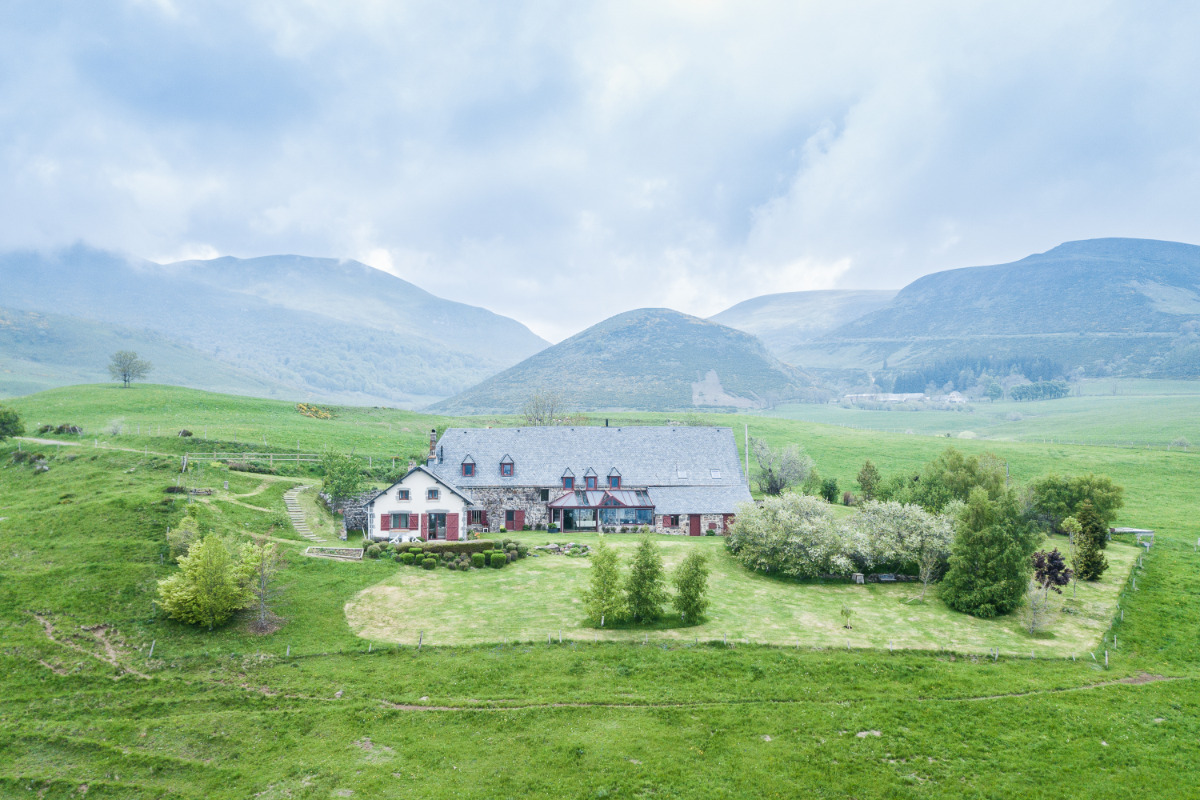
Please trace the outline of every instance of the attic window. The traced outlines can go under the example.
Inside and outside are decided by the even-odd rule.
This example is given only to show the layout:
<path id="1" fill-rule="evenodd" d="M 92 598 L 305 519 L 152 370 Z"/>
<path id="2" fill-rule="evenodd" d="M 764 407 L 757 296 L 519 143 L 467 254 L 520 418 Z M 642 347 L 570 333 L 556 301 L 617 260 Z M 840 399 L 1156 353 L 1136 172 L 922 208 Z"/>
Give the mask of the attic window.
<path id="1" fill-rule="evenodd" d="M 461 466 L 462 468 L 462 477 L 473 477 L 475 473 L 475 464 L 471 462 L 463 462 Z"/>
<path id="2" fill-rule="evenodd" d="M 586 489 L 593 490 L 597 488 L 597 476 L 586 476 L 585 479 Z"/>
<path id="3" fill-rule="evenodd" d="M 500 465 L 500 475 L 503 477 L 512 477 L 514 474 L 514 464 L 512 458 L 506 454 L 502 459 Z"/>
<path id="4" fill-rule="evenodd" d="M 710 475 L 712 479 L 721 479 L 721 470 L 717 469 L 710 469 Z"/>
<path id="5" fill-rule="evenodd" d="M 574 488 L 574 478 L 571 476 L 564 476 L 562 479 L 562 485 L 563 489 L 569 490 Z"/>
<path id="6" fill-rule="evenodd" d="M 621 475 L 609 475 L 609 488 L 615 489 L 619 489 L 621 486 Z"/>

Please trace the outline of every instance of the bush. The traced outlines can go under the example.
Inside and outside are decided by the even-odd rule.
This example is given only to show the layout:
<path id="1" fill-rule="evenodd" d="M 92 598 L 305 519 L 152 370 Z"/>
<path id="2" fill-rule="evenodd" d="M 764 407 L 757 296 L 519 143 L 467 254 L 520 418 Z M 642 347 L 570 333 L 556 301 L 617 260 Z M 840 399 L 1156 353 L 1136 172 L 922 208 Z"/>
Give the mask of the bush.
<path id="1" fill-rule="evenodd" d="M 504 549 L 509 552 L 514 552 L 518 550 L 518 544 L 511 542 L 506 544 Z"/>
<path id="2" fill-rule="evenodd" d="M 481 552 L 478 552 L 471 555 L 471 562 L 473 567 L 478 568 L 482 568 L 486 566 L 487 557 Z"/>
<path id="3" fill-rule="evenodd" d="M 507 562 L 507 560 L 503 552 L 493 552 L 490 556 L 489 563 L 491 567 L 498 569 L 504 567 Z"/>
<path id="4" fill-rule="evenodd" d="M 422 562 L 422 567 L 426 570 L 432 570 L 436 568 L 438 562 L 436 558 L 430 557 L 426 557 Z"/>
<path id="5" fill-rule="evenodd" d="M 529 548 L 525 545 L 521 545 L 517 547 L 517 553 L 519 558 L 524 558 L 527 556 Z"/>
<path id="6" fill-rule="evenodd" d="M 525 524 L 522 529 L 524 531 L 528 531 L 532 530 L 531 526 L 529 524 Z"/>
<path id="7" fill-rule="evenodd" d="M 828 502 L 832 503 L 836 502 L 838 491 L 838 483 L 836 479 L 831 477 L 823 480 L 820 487 L 820 496 Z"/>
<path id="8" fill-rule="evenodd" d="M 411 547 L 409 550 L 410 553 L 414 554 L 414 556 L 418 556 L 422 555 L 424 551 L 421 547 Z"/>
<path id="9" fill-rule="evenodd" d="M 192 437 L 194 434 L 190 430 L 184 429 L 180 430 L 177 436 L 182 437 Z"/>
<path id="10" fill-rule="evenodd" d="M 501 546 L 503 548 L 507 548 L 507 547 L 513 540 L 508 538 L 504 538 L 502 541 Z"/>
<path id="11" fill-rule="evenodd" d="M 369 557 L 373 559 L 377 559 L 383 551 L 383 548 L 378 544 L 372 544 L 367 548 L 366 552 Z"/>
<path id="12" fill-rule="evenodd" d="M 415 559 L 414 555 L 410 551 L 405 553 L 401 553 L 396 556 L 396 560 L 405 565 L 412 565 Z"/>

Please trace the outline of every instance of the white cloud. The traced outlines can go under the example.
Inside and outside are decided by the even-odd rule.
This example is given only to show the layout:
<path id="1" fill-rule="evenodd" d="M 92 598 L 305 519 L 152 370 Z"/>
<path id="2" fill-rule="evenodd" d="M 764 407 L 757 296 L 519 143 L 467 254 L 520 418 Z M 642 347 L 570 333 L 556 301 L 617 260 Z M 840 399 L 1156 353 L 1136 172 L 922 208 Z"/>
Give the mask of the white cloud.
<path id="1" fill-rule="evenodd" d="M 92 4 L 68 18 L 34 5 L 6 14 L 0 37 L 0 180 L 1 247 L 43 246 L 76 241 L 148 256 L 195 252 L 251 255 L 285 252 L 360 259 L 440 294 L 512 315 L 556 340 L 624 309 L 661 304 L 704 315 L 756 294 L 809 288 L 898 286 L 932 269 L 1009 260 L 1075 238 L 1126 234 L 1200 242 L 1200 145 L 1199 10 L 1185 4 L 1006 3 L 582 3 L 563 6 L 494 4 L 282 2 L 185 5 L 163 2 Z"/>

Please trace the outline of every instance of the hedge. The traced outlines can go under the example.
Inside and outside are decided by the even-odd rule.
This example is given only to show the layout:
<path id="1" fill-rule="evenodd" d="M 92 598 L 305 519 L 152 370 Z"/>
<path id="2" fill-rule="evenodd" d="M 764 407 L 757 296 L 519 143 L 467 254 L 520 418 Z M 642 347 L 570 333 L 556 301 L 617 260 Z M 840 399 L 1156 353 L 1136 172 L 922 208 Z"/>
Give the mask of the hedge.
<path id="1" fill-rule="evenodd" d="M 427 554 L 439 555 L 443 553 L 450 553 L 457 554 L 462 553 L 471 554 L 491 550 L 495 544 L 490 540 L 475 540 L 471 541 L 427 541 L 422 543 L 421 549 Z"/>
<path id="2" fill-rule="evenodd" d="M 482 568 L 486 566 L 487 557 L 482 553 L 475 553 L 471 555 L 472 565 L 476 568 Z"/>
<path id="3" fill-rule="evenodd" d="M 422 563 L 422 567 L 427 570 L 432 570 L 436 568 L 437 564 L 437 558 L 429 557 L 424 559 Z"/>
<path id="4" fill-rule="evenodd" d="M 396 560 L 403 564 L 408 565 L 412 565 L 415 559 L 414 553 L 409 552 L 397 554 Z"/>
<path id="5" fill-rule="evenodd" d="M 503 568 L 507 562 L 507 556 L 502 552 L 492 552 L 490 559 L 490 565 L 494 568 Z"/>

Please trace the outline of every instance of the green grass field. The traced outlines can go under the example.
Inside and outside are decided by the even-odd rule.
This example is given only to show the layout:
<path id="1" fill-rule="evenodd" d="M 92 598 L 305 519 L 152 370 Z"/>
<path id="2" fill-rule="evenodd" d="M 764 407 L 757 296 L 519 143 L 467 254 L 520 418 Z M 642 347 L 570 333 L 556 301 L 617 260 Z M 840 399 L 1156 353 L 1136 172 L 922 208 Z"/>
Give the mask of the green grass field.
<path id="1" fill-rule="evenodd" d="M 158 433 L 157 426 L 211 427 L 210 437 L 287 450 L 335 448 L 382 460 L 423 447 L 427 427 L 475 423 L 381 409 L 339 409 L 335 420 L 302 418 L 290 404 L 139 385 L 131 390 L 76 386 L 10 401 L 28 422 L 74 422 L 88 429 L 79 447 L 0 443 L 0 796 L 126 797 L 788 797 L 929 798 L 1200 796 L 1200 776 L 1191 768 L 1200 734 L 1200 557 L 1192 549 L 1200 533 L 1200 457 L 1194 452 L 961 440 L 953 443 L 968 452 L 994 451 L 1019 483 L 1049 471 L 1107 473 L 1126 488 L 1127 502 L 1117 523 L 1157 528 L 1159 541 L 1125 583 L 1115 570 L 1107 589 L 1121 605 L 1076 633 L 1060 618 L 1050 628 L 1056 639 L 1023 639 L 1016 621 L 959 622 L 938 607 L 899 603 L 914 587 L 788 585 L 720 566 L 712 619 L 695 629 L 672 628 L 595 643 L 578 627 L 570 633 L 572 596 L 587 562 L 550 556 L 480 573 L 419 572 L 385 560 L 345 563 L 305 557 L 281 510 L 286 481 L 207 466 L 187 480 L 220 491 L 191 503 L 164 490 L 178 481 L 179 453 L 200 443 Z M 165 530 L 190 510 L 206 529 L 238 539 L 254 533 L 274 537 L 290 555 L 278 610 L 287 623 L 271 635 L 255 636 L 239 621 L 211 633 L 164 620 L 152 604 L 155 581 L 166 575 Z M 777 443 L 803 443 L 822 471 L 848 486 L 866 457 L 886 473 L 917 468 L 948 444 L 947 440 L 740 415 L 704 417 Z M 860 601 L 849 651 L 828 610 L 847 591 Z M 883 632 L 894 611 L 908 615 L 907 641 L 889 652 Z M 51 457 L 46 474 L 12 462 L 17 446 Z M 664 547 L 710 547 L 716 564 L 719 539 L 666 540 Z M 125 419 L 120 435 L 92 434 L 115 419 Z M 976 644 L 946 627 L 955 621 L 975 631 Z M 979 653 L 990 645 L 1002 649 L 995 661 Z M 413 630 L 429 634 L 417 651 Z"/>
<path id="2" fill-rule="evenodd" d="M 1184 438 L 1191 449 L 1200 449 L 1200 382 L 1135 380 L 1084 382 L 1082 395 L 1047 401 L 1025 402 L 973 403 L 951 410 L 913 410 L 901 403 L 889 410 L 871 410 L 830 405 L 802 404 L 781 406 L 762 415 L 794 420 L 919 435 L 1000 440 L 1111 445 L 1178 449 L 1173 443 Z"/>

